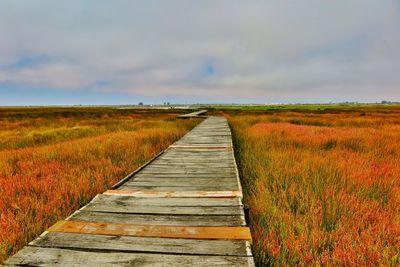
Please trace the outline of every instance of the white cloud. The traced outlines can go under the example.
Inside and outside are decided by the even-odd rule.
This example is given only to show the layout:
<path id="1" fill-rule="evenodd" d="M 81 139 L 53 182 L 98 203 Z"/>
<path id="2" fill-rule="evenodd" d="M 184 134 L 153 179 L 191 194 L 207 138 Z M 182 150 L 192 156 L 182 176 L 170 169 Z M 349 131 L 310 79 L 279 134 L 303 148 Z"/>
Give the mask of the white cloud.
<path id="1" fill-rule="evenodd" d="M 397 1 L 353 0 L 328 1 L 318 0 L 296 1 L 221 1 L 217 0 L 193 1 L 115 1 L 40 1 L 2 0 L 0 4 L 0 81 L 12 84 L 22 84 L 28 87 L 46 87 L 58 89 L 112 91 L 152 97 L 171 95 L 194 100 L 199 98 L 217 101 L 236 101 L 257 100 L 263 102 L 297 98 L 306 101 L 315 99 L 329 101 L 349 97 L 361 100 L 379 99 L 382 95 L 396 99 L 400 99 L 400 77 L 397 73 L 400 69 L 400 56 L 397 50 L 400 45 L 400 10 Z M 43 55 L 50 60 L 35 64 L 17 66 L 22 57 Z M 215 72 L 207 76 L 204 68 L 211 64 Z"/>

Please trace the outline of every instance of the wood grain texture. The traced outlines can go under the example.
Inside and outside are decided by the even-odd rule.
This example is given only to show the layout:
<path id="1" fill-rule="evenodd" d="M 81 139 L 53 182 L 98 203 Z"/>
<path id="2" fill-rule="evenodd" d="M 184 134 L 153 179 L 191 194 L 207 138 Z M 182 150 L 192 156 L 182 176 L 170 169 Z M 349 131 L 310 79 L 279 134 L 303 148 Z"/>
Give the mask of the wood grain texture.
<path id="1" fill-rule="evenodd" d="M 186 174 L 180 173 L 182 174 L 176 173 L 163 173 L 157 172 L 159 173 L 142 173 L 135 175 L 135 179 L 140 177 L 147 178 L 145 177 L 152 178 L 161 178 L 165 177 L 172 178 L 188 178 L 192 179 L 201 178 L 209 178 L 211 177 L 216 179 L 225 178 L 231 178 L 236 179 L 236 175 L 234 174 L 198 174 L 200 173 L 194 174 Z"/>
<path id="2" fill-rule="evenodd" d="M 151 198 L 143 197 L 145 198 L 129 196 L 121 195 L 116 195 L 100 194 L 93 199 L 91 203 L 101 202 L 108 203 L 116 203 L 120 205 L 131 206 L 164 206 L 187 207 L 224 207 L 237 206 L 241 207 L 243 206 L 239 198 L 179 198 Z"/>
<path id="3" fill-rule="evenodd" d="M 151 205 L 132 205 L 132 202 L 116 201 L 110 201 L 107 199 L 96 199 L 91 202 L 82 209 L 84 211 L 92 211 L 103 212 L 120 213 L 143 214 L 160 214 L 183 215 L 243 215 L 243 211 L 242 206 L 180 206 L 185 204 L 185 200 L 180 198 L 182 204 L 174 205 L 162 205 L 158 204 L 163 201 L 157 198 L 158 203 Z"/>
<path id="4" fill-rule="evenodd" d="M 125 184 L 121 186 L 121 190 L 131 190 L 150 191 L 155 192 L 153 191 L 162 192 L 167 192 L 167 193 L 172 191 L 176 192 L 183 191 L 187 191 L 189 188 L 195 190 L 208 192 L 206 191 L 214 191 L 216 192 L 222 190 L 231 190 L 233 191 L 238 190 L 238 185 L 228 185 L 224 186 L 224 185 L 211 186 L 207 185 L 185 186 L 184 185 L 180 186 L 135 186 L 131 184 Z"/>
<path id="5" fill-rule="evenodd" d="M 195 197 L 200 198 L 229 198 L 242 197 L 242 191 L 150 191 L 128 190 L 108 190 L 103 194 L 111 194 L 140 197 L 155 197 L 159 198 L 163 197 L 168 198 L 176 197 L 183 198 L 187 198 L 185 197 L 191 198 Z"/>
<path id="6" fill-rule="evenodd" d="M 229 227 L 221 227 L 211 226 L 207 227 L 183 226 L 155 225 L 122 224 L 99 222 L 76 221 L 59 221 L 46 231 L 50 232 L 79 233 L 88 234 L 106 235 L 125 236 L 154 237 L 165 238 L 201 239 L 215 240 L 219 239 L 226 240 L 242 240 L 251 241 L 251 236 L 250 231 L 248 227 L 239 227 L 235 226 Z"/>
<path id="7" fill-rule="evenodd" d="M 68 220 L 97 222 L 105 222 L 121 224 L 165 225 L 184 226 L 245 226 L 244 216 L 240 215 L 187 215 L 143 214 L 117 213 L 99 212 L 87 212 L 83 210 L 77 212 Z"/>
<path id="8" fill-rule="evenodd" d="M 31 245 L 31 246 L 57 248 L 68 248 L 75 249 L 86 248 L 92 250 L 123 252 L 141 252 L 164 253 L 169 253 L 187 255 L 210 255 L 233 256 L 248 256 L 246 252 L 246 246 L 248 246 L 248 241 L 236 240 L 206 240 L 182 239 L 168 238 L 148 237 L 126 236 L 104 235 L 86 234 L 82 234 L 59 232 L 49 232 Z"/>
<path id="9" fill-rule="evenodd" d="M 108 266 L 112 267 L 119 266 L 139 266 L 152 267 L 201 266 L 255 266 L 251 257 L 224 256 L 182 255 L 161 254 L 149 253 L 151 254 L 141 253 L 102 252 L 97 252 L 55 248 L 25 247 L 13 257 L 6 262 L 4 266 L 70 266 L 74 267 L 81 266 L 93 266 L 102 267 Z"/>
<path id="10" fill-rule="evenodd" d="M 154 185 L 163 186 L 181 186 L 204 185 L 208 185 L 215 186 L 223 184 L 231 185 L 232 184 L 236 184 L 236 181 L 234 177 L 224 178 L 200 178 L 201 180 L 190 178 L 183 177 L 179 178 L 161 177 L 157 177 L 137 178 L 137 177 L 132 181 L 128 181 L 127 184 L 146 186 L 156 186 Z"/>

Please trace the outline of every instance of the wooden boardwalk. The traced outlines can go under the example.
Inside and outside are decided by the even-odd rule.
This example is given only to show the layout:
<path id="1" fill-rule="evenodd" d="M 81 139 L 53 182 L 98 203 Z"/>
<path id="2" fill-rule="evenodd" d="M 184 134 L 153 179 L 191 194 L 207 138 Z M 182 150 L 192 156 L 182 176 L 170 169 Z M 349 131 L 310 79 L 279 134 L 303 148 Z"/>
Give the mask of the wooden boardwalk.
<path id="1" fill-rule="evenodd" d="M 241 199 L 242 193 L 232 147 L 232 140 L 229 126 L 223 117 L 209 117 L 170 147 L 154 160 L 117 187 L 97 196 L 88 204 L 74 213 L 65 220 L 57 222 L 39 237 L 6 261 L 5 266 L 185 266 L 254 266 L 253 258 L 250 250 L 251 236 L 246 223 Z"/>
<path id="2" fill-rule="evenodd" d="M 200 117 L 206 113 L 208 111 L 206 110 L 198 110 L 200 111 L 196 111 L 191 113 L 180 115 L 179 114 L 178 118 L 187 118 Z"/>

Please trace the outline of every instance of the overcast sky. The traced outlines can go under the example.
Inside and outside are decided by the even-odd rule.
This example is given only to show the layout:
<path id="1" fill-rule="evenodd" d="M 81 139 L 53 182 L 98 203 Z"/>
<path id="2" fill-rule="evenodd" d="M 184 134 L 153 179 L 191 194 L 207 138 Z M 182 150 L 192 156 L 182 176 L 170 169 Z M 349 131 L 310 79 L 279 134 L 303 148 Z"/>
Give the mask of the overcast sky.
<path id="1" fill-rule="evenodd" d="M 302 0 L 265 0 L 259 1 L 223 0 L 157 0 L 136 1 L 132 0 L 56 0 L 0 0 L 0 105 L 75 104 L 135 104 L 140 101 L 147 103 L 160 103 L 167 101 L 174 103 L 268 103 L 356 101 L 371 102 L 385 100 L 400 101 L 400 0 Z"/>

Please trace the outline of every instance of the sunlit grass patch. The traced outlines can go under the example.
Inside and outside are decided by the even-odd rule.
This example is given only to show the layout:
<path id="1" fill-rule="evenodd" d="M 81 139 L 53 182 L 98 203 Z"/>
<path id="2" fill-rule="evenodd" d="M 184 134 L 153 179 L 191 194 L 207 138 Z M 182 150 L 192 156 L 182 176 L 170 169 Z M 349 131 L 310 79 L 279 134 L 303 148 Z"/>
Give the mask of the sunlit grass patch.
<path id="1" fill-rule="evenodd" d="M 400 248 L 400 225 L 399 221 L 400 207 L 400 154 L 400 114 L 383 112 L 361 115 L 356 111 L 341 114 L 284 112 L 272 114 L 248 114 L 244 112 L 234 115 L 226 114 L 233 128 L 237 158 L 242 178 L 246 202 L 250 207 L 249 221 L 253 235 L 253 251 L 259 265 L 346 265 L 350 266 L 369 265 L 397 265 Z"/>
<path id="2" fill-rule="evenodd" d="M 7 142 L 0 142 L 0 262 L 25 245 L 57 220 L 62 219 L 89 201 L 97 194 L 102 192 L 182 136 L 199 121 L 193 120 L 177 120 L 174 113 L 145 112 L 100 110 L 88 108 L 79 111 L 71 110 L 63 111 L 37 110 L 38 114 L 31 114 L 28 109 L 24 118 L 22 111 L 7 113 L 9 117 L 4 117 L 0 124 L 5 125 L 12 124 L 13 126 L 0 129 L 0 136 L 8 136 Z M 13 128 L 19 120 L 24 120 L 24 126 Z"/>

